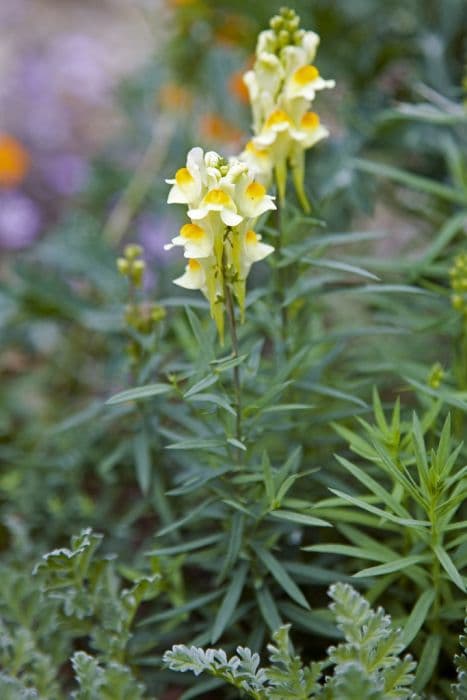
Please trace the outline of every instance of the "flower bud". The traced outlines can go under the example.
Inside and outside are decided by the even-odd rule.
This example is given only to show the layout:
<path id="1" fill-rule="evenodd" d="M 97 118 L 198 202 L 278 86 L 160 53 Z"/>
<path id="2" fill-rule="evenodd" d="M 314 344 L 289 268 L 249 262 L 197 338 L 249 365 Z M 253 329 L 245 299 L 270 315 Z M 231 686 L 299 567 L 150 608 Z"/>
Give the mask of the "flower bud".
<path id="1" fill-rule="evenodd" d="M 140 287 L 142 283 L 145 267 L 145 262 L 142 260 L 133 260 L 131 267 L 131 271 L 130 273 L 133 283 L 136 287 Z"/>
<path id="2" fill-rule="evenodd" d="M 124 255 L 126 259 L 130 261 L 134 260 L 139 257 L 143 254 L 143 249 L 140 245 L 136 244 L 130 244 L 125 247 L 124 251 Z"/>
<path id="3" fill-rule="evenodd" d="M 127 259 L 123 258 L 118 258 L 116 262 L 119 273 L 125 276 L 129 275 L 130 265 Z"/>

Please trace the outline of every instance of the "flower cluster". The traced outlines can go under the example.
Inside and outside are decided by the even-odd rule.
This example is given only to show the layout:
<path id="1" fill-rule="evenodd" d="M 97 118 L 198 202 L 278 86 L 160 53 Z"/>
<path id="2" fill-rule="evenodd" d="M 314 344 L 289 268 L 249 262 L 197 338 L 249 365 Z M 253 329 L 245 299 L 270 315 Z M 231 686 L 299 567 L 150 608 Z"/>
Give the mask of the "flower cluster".
<path id="1" fill-rule="evenodd" d="M 178 170 L 174 179 L 166 181 L 172 185 L 168 198 L 168 203 L 179 203 L 187 205 L 190 222 L 183 225 L 179 233 L 166 248 L 181 246 L 188 261 L 184 274 L 173 282 L 183 288 L 203 290 L 209 301 L 211 313 L 222 339 L 227 285 L 231 285 L 243 317 L 245 298 L 245 281 L 253 263 L 263 259 L 273 251 L 273 247 L 261 242 L 261 237 L 253 229 L 258 217 L 267 211 L 276 208 L 272 197 L 267 194 L 264 185 L 257 181 L 251 168 L 244 162 L 232 158 L 229 163 L 213 151 L 204 153 L 200 147 L 194 147 L 188 154 L 186 166 Z"/>
<path id="2" fill-rule="evenodd" d="M 455 258 L 453 266 L 450 271 L 451 285 L 453 292 L 451 299 L 453 307 L 463 315 L 466 322 L 467 322 L 467 253 L 461 253 Z"/>
<path id="3" fill-rule="evenodd" d="M 254 68 L 245 74 L 244 81 L 248 89 L 252 107 L 254 136 L 240 157 L 261 174 L 262 181 L 268 186 L 274 171 L 280 199 L 284 200 L 288 163 L 291 168 L 297 194 L 305 210 L 310 209 L 303 187 L 304 171 L 304 152 L 328 135 L 328 130 L 322 125 L 316 112 L 309 110 L 317 92 L 325 88 L 332 88 L 335 84 L 333 80 L 324 80 L 313 63 L 319 42 L 319 36 L 311 31 L 299 29 L 300 19 L 293 10 L 284 8 L 270 22 L 270 29 L 259 33 Z"/>

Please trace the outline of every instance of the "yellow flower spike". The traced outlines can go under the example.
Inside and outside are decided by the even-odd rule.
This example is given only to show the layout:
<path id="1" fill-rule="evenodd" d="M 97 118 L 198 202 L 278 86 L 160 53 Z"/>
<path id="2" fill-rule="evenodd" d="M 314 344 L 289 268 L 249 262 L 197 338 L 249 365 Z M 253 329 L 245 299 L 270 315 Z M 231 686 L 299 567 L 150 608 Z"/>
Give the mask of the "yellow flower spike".
<path id="1" fill-rule="evenodd" d="M 253 115 L 253 145 L 257 150 L 268 149 L 268 158 L 262 157 L 248 144 L 240 157 L 260 174 L 262 182 L 268 186 L 275 175 L 280 202 L 284 203 L 285 198 L 288 164 L 294 169 L 293 176 L 298 198 L 306 212 L 310 212 L 310 206 L 303 187 L 304 173 L 304 161 L 299 152 L 310 148 L 328 135 L 327 129 L 320 125 L 318 115 L 308 110 L 318 91 L 335 87 L 334 80 L 323 80 L 317 67 L 313 65 L 320 38 L 315 32 L 300 30 L 300 18 L 294 13 L 290 13 L 286 7 L 270 21 L 270 29 L 259 33 L 256 49 L 256 60 L 253 68 L 245 73 L 244 80 L 248 88 Z"/>
<path id="2" fill-rule="evenodd" d="M 263 259 L 274 249 L 260 242 L 260 237 L 255 237 L 247 249 L 245 242 L 245 233 L 262 213 L 275 208 L 274 198 L 267 194 L 266 187 L 257 177 L 254 169 L 242 160 L 232 158 L 228 161 L 212 151 L 204 153 L 201 148 L 192 148 L 188 154 L 186 167 L 178 170 L 174 179 L 166 181 L 172 186 L 168 198 L 169 203 L 187 204 L 189 221 L 182 226 L 178 235 L 165 248 L 181 246 L 188 261 L 184 273 L 173 282 L 179 286 L 192 290 L 198 289 L 208 298 L 211 314 L 216 326 L 222 343 L 224 332 L 224 316 L 228 299 L 228 311 L 230 318 L 232 313 L 232 292 L 243 320 L 245 311 L 245 284 L 248 273 L 253 263 Z"/>

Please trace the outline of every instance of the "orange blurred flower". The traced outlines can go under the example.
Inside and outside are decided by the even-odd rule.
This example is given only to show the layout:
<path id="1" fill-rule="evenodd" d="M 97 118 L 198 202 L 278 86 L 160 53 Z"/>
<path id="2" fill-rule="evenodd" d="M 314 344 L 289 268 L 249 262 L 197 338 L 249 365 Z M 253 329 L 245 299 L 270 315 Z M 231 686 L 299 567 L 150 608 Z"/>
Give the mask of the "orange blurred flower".
<path id="1" fill-rule="evenodd" d="M 193 99 L 191 92 L 187 89 L 175 83 L 167 83 L 160 88 L 158 95 L 159 100 L 162 107 L 168 110 L 178 111 L 177 110 L 187 109 L 191 106 Z"/>
<path id="2" fill-rule="evenodd" d="M 243 16 L 235 14 L 227 14 L 223 20 L 223 22 L 215 29 L 215 38 L 218 43 L 225 44 L 229 46 L 233 44 L 241 44 L 245 43 L 245 39 L 249 37 L 251 26 L 249 21 Z"/>
<path id="3" fill-rule="evenodd" d="M 29 170 L 30 162 L 30 158 L 28 153 L 21 143 L 15 138 L 7 134 L 0 134 L 0 186 L 7 187 L 12 187 L 18 185 L 23 181 Z"/>
<path id="4" fill-rule="evenodd" d="M 225 142 L 233 144 L 241 141 L 245 137 L 242 131 L 219 115 L 215 113 L 206 113 L 201 117 L 200 124 L 200 134 L 208 142 Z"/>
<path id="5" fill-rule="evenodd" d="M 231 94 L 238 99 L 241 103 L 248 104 L 249 102 L 249 95 L 248 90 L 243 80 L 244 71 L 236 71 L 231 74 L 228 83 L 228 87 Z"/>

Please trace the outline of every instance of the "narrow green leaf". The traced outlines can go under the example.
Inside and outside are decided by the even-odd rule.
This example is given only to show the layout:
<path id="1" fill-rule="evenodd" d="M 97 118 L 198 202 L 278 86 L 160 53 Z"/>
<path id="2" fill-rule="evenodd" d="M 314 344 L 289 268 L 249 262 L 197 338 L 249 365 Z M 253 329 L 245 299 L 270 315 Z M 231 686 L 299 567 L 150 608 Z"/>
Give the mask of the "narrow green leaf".
<path id="1" fill-rule="evenodd" d="M 230 356 L 226 358 L 219 360 L 215 360 L 210 362 L 216 372 L 221 372 L 226 371 L 235 367 L 243 363 L 247 358 L 249 354 L 244 354 L 237 357 Z"/>
<path id="2" fill-rule="evenodd" d="M 263 410 L 263 413 L 273 413 L 289 411 L 308 410 L 315 408 L 313 404 L 304 404 L 297 403 L 293 404 L 280 404 L 273 406 L 268 407 Z"/>
<path id="3" fill-rule="evenodd" d="M 263 452 L 262 462 L 263 476 L 266 494 L 268 502 L 270 505 L 274 503 L 275 497 L 275 490 L 270 461 L 267 452 Z"/>
<path id="4" fill-rule="evenodd" d="M 142 627 L 152 623 L 165 621 L 182 615 L 193 610 L 201 609 L 209 603 L 218 598 L 222 595 L 224 588 L 201 596 L 188 602 L 189 603 L 172 608 L 144 618 L 137 625 L 138 627 Z"/>
<path id="5" fill-rule="evenodd" d="M 367 404 L 360 398 L 353 395 L 336 389 L 332 387 L 327 386 L 312 382 L 301 382 L 299 386 L 315 392 L 320 395 L 328 396 L 350 402 L 362 407 L 363 408 L 367 408 Z"/>
<path id="6" fill-rule="evenodd" d="M 324 520 L 302 513 L 285 510 L 277 510 L 270 512 L 269 516 L 279 519 L 311 526 L 327 527 L 331 527 L 331 524 Z"/>
<path id="7" fill-rule="evenodd" d="M 151 464 L 150 451 L 146 432 L 143 430 L 133 439 L 136 473 L 137 480 L 141 490 L 144 495 L 147 495 L 150 486 L 151 470 Z"/>
<path id="8" fill-rule="evenodd" d="M 353 546 L 343 544 L 333 543 L 331 544 L 325 544 L 311 545 L 303 547 L 303 551 L 309 551 L 333 554 L 348 556 L 355 558 L 360 558 L 366 560 L 384 562 L 391 560 L 390 556 L 380 551 L 370 550 L 367 548 Z"/>
<path id="9" fill-rule="evenodd" d="M 207 335 L 194 311 L 186 304 L 185 311 L 197 343 L 198 347 L 203 349 L 203 353 L 208 361 L 212 358 L 213 353 L 213 349 L 210 343 L 207 342 Z"/>
<path id="10" fill-rule="evenodd" d="M 170 444 L 166 446 L 166 449 L 175 450 L 197 450 L 195 449 L 204 450 L 217 450 L 224 445 L 223 440 L 212 438 L 202 438 L 198 439 L 194 438 L 192 439 L 188 439 L 175 443 Z"/>
<path id="11" fill-rule="evenodd" d="M 264 586 L 256 591 L 256 596 L 259 608 L 263 618 L 270 630 L 273 634 L 283 623 L 273 597 L 268 586 L 265 584 Z"/>
<path id="12" fill-rule="evenodd" d="M 209 546 L 221 540 L 223 536 L 220 534 L 212 534 L 210 535 L 176 545 L 167 547 L 158 547 L 146 553 L 146 556 L 163 556 L 185 553 L 204 548 Z"/>
<path id="13" fill-rule="evenodd" d="M 232 415 L 236 415 L 235 411 L 229 403 L 228 400 L 216 394 L 208 393 L 198 393 L 187 397 L 185 394 L 185 398 L 189 398 L 190 402 L 211 403 L 216 405 L 224 409 Z"/>
<path id="14" fill-rule="evenodd" d="M 321 258 L 312 258 L 304 257 L 301 261 L 313 266 L 318 267 L 345 272 L 372 280 L 379 280 L 379 278 L 374 274 L 360 267 L 343 262 Z"/>
<path id="15" fill-rule="evenodd" d="M 211 498 L 206 500 L 198 506 L 192 509 L 185 515 L 181 518 L 176 521 L 170 523 L 164 527 L 156 533 L 156 537 L 159 537 L 165 535 L 178 529 L 195 518 L 211 503 L 212 503 L 213 499 Z"/>
<path id="16" fill-rule="evenodd" d="M 435 591 L 431 588 L 424 591 L 424 592 L 417 601 L 403 628 L 402 641 L 404 645 L 404 650 L 413 641 L 424 623 L 435 597 Z"/>
<path id="17" fill-rule="evenodd" d="M 227 438 L 227 443 L 228 443 L 233 446 L 244 451 L 248 450 L 244 443 L 239 440 L 235 438 Z"/>
<path id="18" fill-rule="evenodd" d="M 449 219 L 442 227 L 438 234 L 425 252 L 420 260 L 414 261 L 413 265 L 417 272 L 422 271 L 428 265 L 435 260 L 438 255 L 446 250 L 447 246 L 451 241 L 464 226 L 467 216 L 467 211 L 461 211 Z"/>
<path id="19" fill-rule="evenodd" d="M 245 582 L 249 566 L 247 562 L 243 562 L 235 573 L 224 597 L 215 619 L 211 633 L 211 643 L 214 644 L 221 636 L 229 622 L 240 598 Z"/>
<path id="20" fill-rule="evenodd" d="M 222 581 L 226 575 L 231 569 L 237 560 L 238 555 L 241 549 L 243 539 L 243 535 L 245 518 L 243 513 L 237 511 L 233 514 L 231 522 L 228 542 L 227 551 L 220 575 L 218 580 Z"/>
<path id="21" fill-rule="evenodd" d="M 283 589 L 290 597 L 293 600 L 303 607 L 309 609 L 310 607 L 303 594 L 277 559 L 268 551 L 260 545 L 256 543 L 253 547 L 258 556 L 264 565 Z"/>
<path id="22" fill-rule="evenodd" d="M 384 575 L 398 571 L 407 569 L 415 564 L 427 561 L 429 557 L 426 555 L 413 555 L 397 559 L 397 560 L 380 565 L 366 568 L 353 575 L 356 578 Z"/>
<path id="23" fill-rule="evenodd" d="M 123 402 L 153 397 L 153 396 L 165 394 L 172 390 L 171 384 L 155 383 L 147 385 L 133 388 L 133 389 L 126 390 L 115 395 L 106 401 L 106 405 L 115 405 Z"/>
<path id="24" fill-rule="evenodd" d="M 420 692 L 424 689 L 428 682 L 433 678 L 441 647 L 442 637 L 438 634 L 431 634 L 426 641 L 418 665 L 414 685 L 415 691 Z"/>
<path id="25" fill-rule="evenodd" d="M 438 296 L 420 287 L 400 284 L 368 284 L 364 285 L 356 286 L 347 290 L 347 294 L 361 294 L 390 293 L 415 294 L 432 297 Z"/>
<path id="26" fill-rule="evenodd" d="M 187 399 L 196 394 L 211 386 L 218 381 L 218 375 L 209 375 L 196 383 L 184 394 L 184 398 Z"/>
<path id="27" fill-rule="evenodd" d="M 465 593 L 466 589 L 464 581 L 447 552 L 439 545 L 435 545 L 433 549 L 438 559 L 448 575 L 453 582 Z"/>
<path id="28" fill-rule="evenodd" d="M 435 180 L 430 179 L 422 176 L 412 174 L 400 169 L 381 163 L 372 162 L 360 159 L 354 159 L 355 166 L 360 170 L 379 176 L 386 177 L 406 186 L 441 198 L 459 204 L 466 204 L 467 200 L 467 195 L 463 192 L 441 184 Z"/>
<path id="29" fill-rule="evenodd" d="M 434 389 L 411 378 L 404 376 L 402 379 L 419 391 L 423 393 L 438 399 L 449 405 L 451 405 L 457 408 L 461 408 L 463 411 L 467 411 L 467 392 L 463 392 L 449 391 L 443 388 L 438 389 Z"/>
<path id="30" fill-rule="evenodd" d="M 192 700 L 199 697 L 203 694 L 209 693 L 214 690 L 224 685 L 225 681 L 215 678 L 211 678 L 204 681 L 197 681 L 195 686 L 187 690 L 180 696 L 179 695 L 179 700 Z"/>
<path id="31" fill-rule="evenodd" d="M 322 637 L 326 637 L 335 640 L 343 635 L 337 628 L 328 609 L 313 609 L 312 611 L 304 610 L 285 600 L 279 607 L 289 621 L 290 620 L 301 628 L 311 632 L 315 635 Z"/>
<path id="32" fill-rule="evenodd" d="M 410 519 L 410 514 L 389 492 L 367 473 L 346 459 L 339 456 L 335 457 L 343 467 L 347 470 L 359 481 L 371 491 L 385 504 L 390 508 L 392 512 L 405 519 Z"/>
<path id="33" fill-rule="evenodd" d="M 378 515 L 382 518 L 387 519 L 400 525 L 409 525 L 418 528 L 427 527 L 431 524 L 427 521 L 416 520 L 408 518 L 401 518 L 393 515 L 393 514 L 371 505 L 363 500 L 349 495 L 336 489 L 328 489 L 333 493 L 348 502 L 371 513 Z"/>

